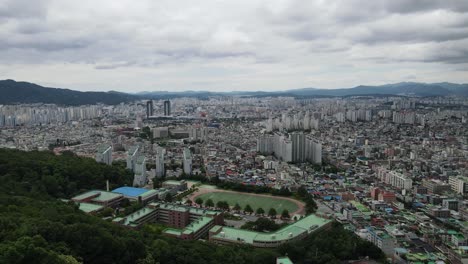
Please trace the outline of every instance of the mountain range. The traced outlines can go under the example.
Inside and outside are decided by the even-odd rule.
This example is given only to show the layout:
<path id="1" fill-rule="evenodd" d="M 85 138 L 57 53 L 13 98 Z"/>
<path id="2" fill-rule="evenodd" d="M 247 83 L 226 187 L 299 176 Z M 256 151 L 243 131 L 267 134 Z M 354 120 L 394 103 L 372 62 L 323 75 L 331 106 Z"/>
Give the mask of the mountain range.
<path id="1" fill-rule="evenodd" d="M 19 82 L 12 80 L 0 80 L 0 104 L 34 103 L 42 103 L 62 105 L 84 105 L 101 103 L 111 105 L 117 104 L 123 102 L 127 102 L 137 100 L 137 96 L 124 93 L 114 92 L 81 92 L 68 89 L 50 88 L 27 82 Z"/>
<path id="2" fill-rule="evenodd" d="M 358 86 L 351 88 L 329 89 L 305 88 L 271 92 L 261 91 L 221 92 L 197 91 L 172 92 L 168 91 L 144 92 L 133 94 L 112 91 L 108 92 L 81 92 L 68 89 L 50 88 L 27 82 L 19 82 L 12 80 L 0 80 L 0 104 L 35 103 L 46 103 L 62 105 L 81 105 L 101 103 L 111 105 L 143 99 L 167 99 L 181 97 L 189 97 L 206 98 L 210 96 L 248 96 L 252 97 L 283 96 L 290 96 L 302 98 L 307 97 L 331 97 L 373 95 L 389 95 L 412 96 L 468 96 L 468 84 L 458 84 L 445 82 L 441 83 L 429 83 L 405 82 L 375 86 Z"/>

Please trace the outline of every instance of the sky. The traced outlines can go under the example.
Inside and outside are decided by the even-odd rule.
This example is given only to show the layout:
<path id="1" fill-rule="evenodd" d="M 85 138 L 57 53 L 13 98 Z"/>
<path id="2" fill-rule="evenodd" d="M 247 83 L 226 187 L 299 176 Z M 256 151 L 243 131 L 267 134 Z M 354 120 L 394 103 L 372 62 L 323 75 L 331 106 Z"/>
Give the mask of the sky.
<path id="1" fill-rule="evenodd" d="M 206 0 L 200 1 L 182 0 L 0 0 L 0 79 L 34 82 L 43 86 L 66 88 L 85 91 L 106 91 L 111 90 L 127 92 L 204 90 L 209 91 L 274 91 L 306 87 L 325 88 L 343 88 L 361 85 L 376 85 L 406 81 L 419 82 L 443 82 L 468 83 L 468 1 L 464 0 L 300 0 Z"/>

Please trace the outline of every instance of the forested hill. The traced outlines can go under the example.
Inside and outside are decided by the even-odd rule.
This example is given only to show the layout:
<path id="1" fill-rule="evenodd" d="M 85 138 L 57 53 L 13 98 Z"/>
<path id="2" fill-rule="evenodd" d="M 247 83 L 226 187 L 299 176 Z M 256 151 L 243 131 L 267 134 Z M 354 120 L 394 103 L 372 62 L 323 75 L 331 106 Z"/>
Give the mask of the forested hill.
<path id="1" fill-rule="evenodd" d="M 122 165 L 108 166 L 96 163 L 93 159 L 77 157 L 70 153 L 58 156 L 48 152 L 28 152 L 0 149 L 0 263 L 113 263 L 137 263 L 141 264 L 162 263 L 237 263 L 275 263 L 275 258 L 288 253 L 295 263 L 339 263 L 339 260 L 355 259 L 361 256 L 369 256 L 375 259 L 382 259 L 382 252 L 370 243 L 359 239 L 337 224 L 329 231 L 296 243 L 287 245 L 277 250 L 265 250 L 244 246 L 216 246 L 209 243 L 197 241 L 181 241 L 166 237 L 161 235 L 161 228 L 155 225 L 147 225 L 140 231 L 128 230 L 103 220 L 98 217 L 84 214 L 72 203 L 61 202 L 60 198 L 66 198 L 88 189 L 104 189 L 106 179 L 110 180 L 113 187 L 131 183 L 132 175 Z"/>
<path id="2" fill-rule="evenodd" d="M 25 82 L 17 82 L 13 80 L 0 80 L 0 104 L 34 103 L 39 103 L 63 105 L 89 105 L 101 103 L 111 105 L 137 100 L 138 96 L 115 92 L 83 92 L 66 89 L 52 88 L 43 87 L 36 84 Z"/>

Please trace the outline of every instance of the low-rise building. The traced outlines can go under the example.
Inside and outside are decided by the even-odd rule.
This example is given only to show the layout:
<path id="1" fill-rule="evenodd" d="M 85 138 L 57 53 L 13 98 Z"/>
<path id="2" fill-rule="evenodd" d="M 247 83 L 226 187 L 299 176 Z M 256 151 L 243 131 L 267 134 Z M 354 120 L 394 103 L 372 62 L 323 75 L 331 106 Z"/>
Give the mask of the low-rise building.
<path id="1" fill-rule="evenodd" d="M 92 190 L 74 197 L 70 199 L 77 203 L 88 203 L 100 205 L 106 207 L 115 207 L 119 205 L 120 203 L 124 198 L 122 194 L 104 191 L 98 190 Z"/>

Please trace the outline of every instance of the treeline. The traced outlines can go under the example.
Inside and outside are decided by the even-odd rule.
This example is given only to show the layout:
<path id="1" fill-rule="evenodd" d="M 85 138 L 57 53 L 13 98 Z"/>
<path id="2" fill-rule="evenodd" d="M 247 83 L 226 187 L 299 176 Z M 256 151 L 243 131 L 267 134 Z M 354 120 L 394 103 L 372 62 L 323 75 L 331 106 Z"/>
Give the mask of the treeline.
<path id="1" fill-rule="evenodd" d="M 350 231 L 344 230 L 343 226 L 335 222 L 330 230 L 310 236 L 303 240 L 283 245 L 277 250 L 283 254 L 288 254 L 295 264 L 310 263 L 342 263 L 344 262 L 339 260 L 356 260 L 366 256 L 372 259 L 377 260 L 381 263 L 386 263 L 385 254 L 377 247 L 370 242 L 360 239 Z"/>
<path id="2" fill-rule="evenodd" d="M 161 228 L 155 225 L 147 225 L 140 231 L 126 229 L 95 216 L 91 216 L 81 212 L 75 204 L 63 202 L 58 198 L 68 198 L 75 194 L 88 189 L 104 189 L 106 179 L 110 179 L 113 186 L 118 186 L 130 183 L 131 179 L 129 172 L 119 166 L 112 167 L 96 163 L 93 159 L 76 157 L 69 154 L 56 156 L 48 152 L 24 152 L 0 149 L 0 263 L 136 263 L 140 264 L 169 263 L 275 263 L 275 258 L 288 253 L 296 263 L 309 263 L 318 259 L 305 252 L 313 252 L 317 245 L 326 244 L 328 248 L 318 248 L 318 255 L 326 254 L 327 258 L 316 263 L 336 262 L 349 257 L 369 256 L 376 259 L 381 259 L 381 252 L 372 245 L 362 244 L 365 248 L 355 249 L 361 246 L 362 241 L 338 226 L 327 232 L 333 234 L 328 242 L 327 235 L 309 237 L 306 244 L 299 243 L 277 250 L 256 249 L 249 246 L 217 246 L 210 243 L 198 241 L 185 241 L 169 238 L 161 234 Z M 336 239 L 343 239 L 344 245 Z M 316 237 L 322 239 L 316 243 Z"/>
<path id="3" fill-rule="evenodd" d="M 61 198 L 67 198 L 89 189 L 105 189 L 107 179 L 111 184 L 111 189 L 125 185 L 131 185 L 133 180 L 133 174 L 123 166 L 109 166 L 95 162 L 95 160 L 90 158 L 77 157 L 72 152 L 64 152 L 63 155 L 57 156 L 50 152 L 24 152 L 13 150 L 0 150 L 0 173 L 1 181 L 0 188 L 6 193 L 13 195 L 27 195 L 33 197 L 38 197 L 51 196 Z"/>

